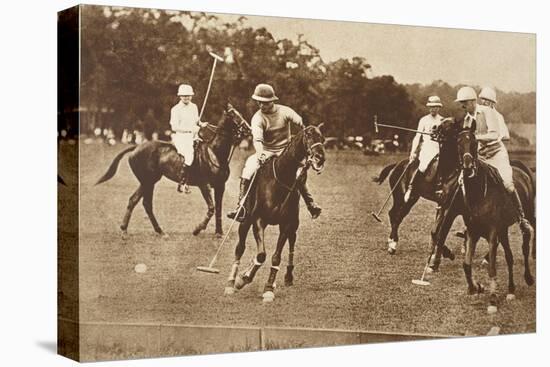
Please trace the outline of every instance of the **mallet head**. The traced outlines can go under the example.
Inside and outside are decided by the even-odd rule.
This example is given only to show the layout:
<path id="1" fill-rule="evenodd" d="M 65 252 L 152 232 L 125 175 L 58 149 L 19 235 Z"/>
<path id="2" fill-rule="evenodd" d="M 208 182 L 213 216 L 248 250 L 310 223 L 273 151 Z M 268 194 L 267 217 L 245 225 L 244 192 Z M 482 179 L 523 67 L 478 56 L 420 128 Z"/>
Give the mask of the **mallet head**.
<path id="1" fill-rule="evenodd" d="M 208 273 L 212 273 L 217 274 L 220 272 L 219 269 L 207 266 L 198 266 L 196 269 L 199 271 Z"/>
<path id="2" fill-rule="evenodd" d="M 209 52 L 210 56 L 211 56 L 216 60 L 222 62 L 224 62 L 224 59 L 220 56 L 212 52 Z"/>

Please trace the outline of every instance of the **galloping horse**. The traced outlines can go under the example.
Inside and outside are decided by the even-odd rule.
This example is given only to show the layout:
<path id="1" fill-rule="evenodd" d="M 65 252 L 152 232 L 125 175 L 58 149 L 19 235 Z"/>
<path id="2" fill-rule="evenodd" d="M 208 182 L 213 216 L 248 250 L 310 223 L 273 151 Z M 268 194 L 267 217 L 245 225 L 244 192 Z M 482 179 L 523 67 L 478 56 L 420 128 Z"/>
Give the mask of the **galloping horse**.
<path id="1" fill-rule="evenodd" d="M 279 235 L 275 251 L 272 256 L 272 265 L 269 277 L 264 288 L 264 301 L 268 302 L 274 299 L 274 284 L 281 260 L 281 253 L 287 240 L 289 244 L 289 263 L 285 277 L 285 285 L 291 285 L 293 281 L 293 257 L 296 234 L 299 224 L 299 198 L 298 185 L 302 184 L 309 166 L 318 173 L 322 171 L 325 161 L 324 138 L 319 128 L 315 126 L 308 126 L 297 134 L 281 154 L 277 157 L 273 157 L 262 165 L 255 174 L 255 181 L 249 192 L 249 197 L 251 210 L 245 221 L 239 225 L 239 241 L 235 250 L 235 260 L 232 266 L 226 290 L 228 294 L 234 293 L 235 289 L 240 289 L 252 281 L 256 273 L 266 259 L 266 252 L 264 238 L 264 231 L 267 225 L 279 225 Z M 241 257 L 245 250 L 245 243 L 247 235 L 251 226 L 257 243 L 257 254 L 250 266 L 244 273 L 237 275 Z"/>
<path id="2" fill-rule="evenodd" d="M 390 219 L 391 232 L 387 241 L 388 253 L 392 255 L 396 253 L 399 238 L 398 231 L 400 225 L 412 208 L 421 197 L 433 202 L 437 202 L 441 199 L 436 192 L 438 185 L 438 179 L 442 179 L 441 186 L 444 189 L 455 185 L 458 176 L 456 172 L 457 160 L 456 145 L 451 142 L 440 141 L 440 151 L 438 157 L 431 162 L 424 176 L 416 184 L 414 194 L 410 196 L 408 201 L 403 200 L 408 188 L 408 184 L 412 178 L 418 166 L 418 160 L 410 164 L 408 159 L 386 166 L 380 173 L 378 177 L 372 178 L 375 183 L 382 184 L 388 175 L 390 188 L 395 188 L 392 194 L 393 202 L 388 214 Z M 454 213 L 444 227 L 438 226 L 434 227 L 431 233 L 432 241 L 441 242 L 441 247 L 437 248 L 442 251 L 437 254 L 437 261 L 431 265 L 433 270 L 437 270 L 440 256 L 454 260 L 454 255 L 451 250 L 444 245 L 450 227 L 459 213 Z M 400 182 L 397 181 L 403 176 Z"/>
<path id="3" fill-rule="evenodd" d="M 488 268 L 490 293 L 489 300 L 488 312 L 492 313 L 497 311 L 496 253 L 499 241 L 504 249 L 508 270 L 508 300 L 514 299 L 515 287 L 513 277 L 513 257 L 508 236 L 508 227 L 517 222 L 517 215 L 502 183 L 502 179 L 495 168 L 477 159 L 478 144 L 472 129 L 465 129 L 458 134 L 457 143 L 463 182 L 461 186 L 464 205 L 464 217 L 467 228 L 467 246 L 463 266 L 469 294 L 483 291 L 483 287 L 478 283 L 474 285 L 471 265 L 477 242 L 481 236 L 486 239 L 489 244 L 489 264 Z M 534 182 L 528 173 L 513 166 L 514 184 L 521 200 L 527 218 L 534 226 L 535 222 L 534 196 L 535 192 Z M 531 233 L 525 232 L 522 239 L 522 248 L 524 260 L 524 278 L 527 285 L 532 285 L 534 281 L 529 266 L 529 258 Z"/>
<path id="4" fill-rule="evenodd" d="M 222 224 L 222 200 L 225 188 L 225 183 L 229 175 L 229 161 L 232 148 L 244 136 L 250 132 L 250 128 L 240 113 L 229 104 L 217 126 L 209 125 L 199 130 L 199 135 L 203 140 L 195 150 L 196 162 L 188 173 L 188 185 L 198 186 L 208 207 L 205 218 L 195 228 L 192 234 L 197 235 L 204 230 L 215 211 L 216 217 L 216 227 L 215 231 L 218 236 L 223 235 Z M 127 148 L 118 154 L 113 160 L 106 173 L 97 181 L 96 185 L 111 179 L 116 173 L 120 161 L 125 154 L 132 152 L 128 160 L 130 166 L 140 185 L 129 199 L 126 213 L 120 226 L 124 237 L 126 234 L 132 211 L 143 197 L 143 206 L 156 233 L 162 236 L 166 236 L 156 220 L 153 211 L 153 193 L 155 184 L 164 176 L 175 182 L 180 182 L 183 159 L 171 143 L 159 141 L 150 141 L 140 145 Z M 215 205 L 212 200 L 211 187 L 214 188 Z"/>

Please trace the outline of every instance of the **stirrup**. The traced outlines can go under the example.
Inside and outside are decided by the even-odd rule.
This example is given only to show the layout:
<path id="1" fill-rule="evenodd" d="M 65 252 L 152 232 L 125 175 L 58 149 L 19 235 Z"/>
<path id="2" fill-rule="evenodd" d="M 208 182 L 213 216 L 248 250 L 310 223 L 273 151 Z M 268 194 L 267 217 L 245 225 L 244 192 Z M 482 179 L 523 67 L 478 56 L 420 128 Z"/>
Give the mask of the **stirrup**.
<path id="1" fill-rule="evenodd" d="M 233 219 L 241 223 L 245 221 L 246 217 L 246 210 L 244 207 L 240 207 L 238 208 L 236 209 L 226 214 L 229 219 Z"/>

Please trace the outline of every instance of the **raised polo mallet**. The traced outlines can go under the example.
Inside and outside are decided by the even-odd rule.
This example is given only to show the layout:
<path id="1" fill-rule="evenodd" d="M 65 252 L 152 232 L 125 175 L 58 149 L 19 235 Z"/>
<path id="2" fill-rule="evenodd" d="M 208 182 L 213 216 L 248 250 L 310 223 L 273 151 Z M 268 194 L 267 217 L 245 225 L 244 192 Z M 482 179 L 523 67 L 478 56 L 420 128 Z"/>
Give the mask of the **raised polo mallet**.
<path id="1" fill-rule="evenodd" d="M 217 61 L 224 62 L 224 59 L 220 56 L 212 52 L 209 52 L 209 54 L 214 60 L 212 69 L 207 89 L 203 103 L 201 109 L 199 116 L 199 121 L 201 120 L 206 104 L 208 98 L 212 83 Z"/>
<path id="2" fill-rule="evenodd" d="M 216 274 L 220 272 L 219 269 L 215 268 L 214 267 L 221 249 L 222 248 L 230 233 L 233 226 L 237 219 L 238 215 L 243 208 L 245 202 L 254 182 L 256 176 L 255 172 L 250 182 L 248 189 L 240 203 L 238 208 L 235 217 L 231 223 L 229 228 L 226 233 L 222 241 L 219 246 L 217 251 L 208 266 L 198 266 L 196 269 L 199 271 Z"/>

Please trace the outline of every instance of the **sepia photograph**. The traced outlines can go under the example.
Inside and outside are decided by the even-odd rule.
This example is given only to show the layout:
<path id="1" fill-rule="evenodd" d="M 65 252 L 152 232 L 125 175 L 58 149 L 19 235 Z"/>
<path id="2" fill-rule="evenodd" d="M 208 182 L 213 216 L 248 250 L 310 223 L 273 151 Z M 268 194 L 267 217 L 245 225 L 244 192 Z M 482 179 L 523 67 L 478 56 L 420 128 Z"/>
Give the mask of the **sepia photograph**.
<path id="1" fill-rule="evenodd" d="M 537 141 L 537 35 L 530 33 L 463 29 L 101 5 L 79 5 L 57 13 L 58 292 L 58 353 L 79 361 L 95 361 L 516 334 L 537 332 L 537 217 L 536 213 Z"/>

